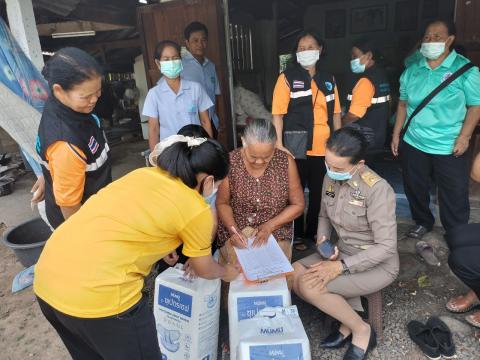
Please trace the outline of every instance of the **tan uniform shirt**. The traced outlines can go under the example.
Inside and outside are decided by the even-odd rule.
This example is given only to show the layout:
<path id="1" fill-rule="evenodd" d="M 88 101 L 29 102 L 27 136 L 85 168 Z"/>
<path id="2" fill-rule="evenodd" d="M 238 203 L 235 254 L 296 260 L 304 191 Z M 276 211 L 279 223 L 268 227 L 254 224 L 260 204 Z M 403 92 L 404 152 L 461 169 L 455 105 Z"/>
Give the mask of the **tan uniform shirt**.
<path id="1" fill-rule="evenodd" d="M 341 253 L 347 254 L 343 258 L 351 273 L 362 272 L 381 264 L 388 271 L 394 273 L 398 270 L 397 230 L 395 210 L 396 206 L 395 193 L 389 184 L 366 166 L 361 169 L 348 181 L 335 181 L 326 176 L 323 184 L 321 210 L 319 216 L 317 238 L 321 239 L 323 235 L 329 240 L 332 232 L 332 226 L 336 231 L 339 238 L 338 246 Z"/>

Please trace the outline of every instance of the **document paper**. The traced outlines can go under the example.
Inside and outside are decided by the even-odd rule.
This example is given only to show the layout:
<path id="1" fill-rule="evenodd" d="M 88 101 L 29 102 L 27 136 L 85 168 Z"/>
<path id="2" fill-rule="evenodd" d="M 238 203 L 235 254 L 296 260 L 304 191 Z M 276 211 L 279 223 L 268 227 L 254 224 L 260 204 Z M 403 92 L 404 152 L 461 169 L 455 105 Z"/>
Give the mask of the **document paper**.
<path id="1" fill-rule="evenodd" d="M 277 242 L 274 236 L 270 235 L 266 244 L 259 247 L 253 247 L 254 238 L 248 239 L 248 247 L 243 249 L 234 247 L 239 261 L 245 276 L 248 280 L 253 281 L 261 280 L 277 276 L 283 274 L 293 272 L 293 268 Z"/>

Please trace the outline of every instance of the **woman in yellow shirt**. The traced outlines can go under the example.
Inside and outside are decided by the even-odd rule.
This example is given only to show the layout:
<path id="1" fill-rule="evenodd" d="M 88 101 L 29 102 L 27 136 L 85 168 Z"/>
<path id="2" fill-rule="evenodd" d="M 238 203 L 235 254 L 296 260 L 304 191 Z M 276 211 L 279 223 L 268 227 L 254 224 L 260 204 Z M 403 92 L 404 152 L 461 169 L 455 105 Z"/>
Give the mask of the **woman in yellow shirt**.
<path id="1" fill-rule="evenodd" d="M 183 243 L 183 253 L 190 257 L 190 266 L 198 276 L 209 279 L 221 278 L 225 281 L 231 281 L 238 273 L 238 269 L 230 265 L 221 266 L 210 256 L 213 230 L 213 217 L 210 207 L 202 196 L 209 197 L 227 175 L 229 168 L 228 153 L 214 140 L 173 135 L 158 144 L 151 156 L 151 162 L 158 166 L 136 170 L 111 184 L 89 199 L 82 208 L 56 230 L 46 244 L 35 270 L 34 290 L 43 313 L 61 337 L 73 359 L 161 359 L 153 315 L 141 293 L 145 278 L 155 263 Z"/>

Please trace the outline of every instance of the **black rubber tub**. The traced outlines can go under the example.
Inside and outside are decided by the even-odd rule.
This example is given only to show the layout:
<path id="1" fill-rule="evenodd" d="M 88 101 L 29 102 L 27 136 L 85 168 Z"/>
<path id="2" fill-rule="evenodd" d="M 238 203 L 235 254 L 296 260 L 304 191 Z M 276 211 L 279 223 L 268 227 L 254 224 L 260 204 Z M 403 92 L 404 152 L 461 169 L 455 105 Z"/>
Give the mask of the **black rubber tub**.
<path id="1" fill-rule="evenodd" d="M 28 267 L 36 263 L 42 251 L 45 244 L 52 232 L 50 229 L 41 218 L 37 218 L 19 225 L 6 232 L 3 237 L 3 241 L 6 245 L 13 250 L 18 259 L 23 266 Z"/>

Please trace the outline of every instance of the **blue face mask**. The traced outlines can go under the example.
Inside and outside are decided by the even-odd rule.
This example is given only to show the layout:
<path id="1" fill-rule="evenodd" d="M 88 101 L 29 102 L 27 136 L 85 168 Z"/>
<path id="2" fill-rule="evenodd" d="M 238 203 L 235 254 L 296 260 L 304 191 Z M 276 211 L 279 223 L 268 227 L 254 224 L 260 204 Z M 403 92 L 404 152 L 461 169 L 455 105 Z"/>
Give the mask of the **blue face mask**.
<path id="1" fill-rule="evenodd" d="M 351 68 L 351 71 L 354 73 L 362 73 L 365 71 L 366 65 L 367 64 L 361 64 L 360 59 L 361 58 L 357 58 L 352 60 L 351 60 L 350 64 Z"/>
<path id="2" fill-rule="evenodd" d="M 162 74 L 167 77 L 173 79 L 177 78 L 180 74 L 183 69 L 183 65 L 181 60 L 179 58 L 178 60 L 174 60 L 160 61 L 160 69 Z"/>
<path id="3" fill-rule="evenodd" d="M 331 170 L 330 169 L 326 163 L 325 163 L 327 174 L 332 180 L 341 181 L 346 181 L 351 179 L 353 175 L 348 172 L 335 172 Z"/>
<path id="4" fill-rule="evenodd" d="M 218 187 L 216 190 L 215 186 L 215 182 L 213 180 L 212 185 L 212 191 L 210 195 L 203 195 L 205 202 L 213 208 L 215 208 L 216 196 L 217 198 Z"/>
<path id="5" fill-rule="evenodd" d="M 213 193 L 207 196 L 204 196 L 205 201 L 213 208 L 215 208 L 215 204 L 217 195 L 218 189 L 215 189 Z"/>

